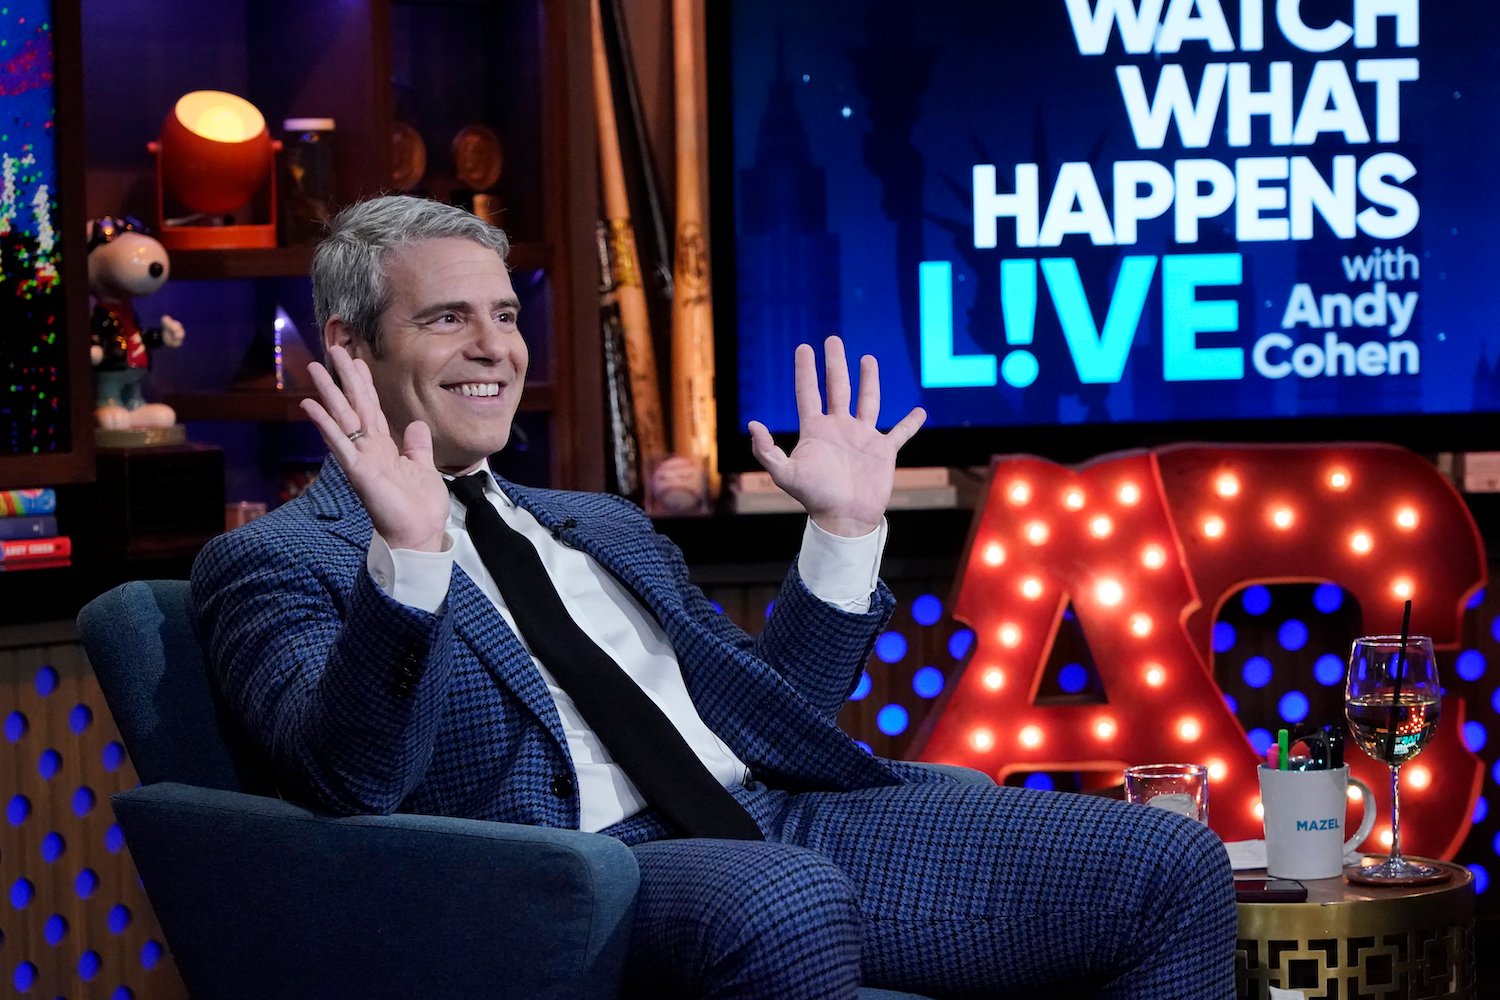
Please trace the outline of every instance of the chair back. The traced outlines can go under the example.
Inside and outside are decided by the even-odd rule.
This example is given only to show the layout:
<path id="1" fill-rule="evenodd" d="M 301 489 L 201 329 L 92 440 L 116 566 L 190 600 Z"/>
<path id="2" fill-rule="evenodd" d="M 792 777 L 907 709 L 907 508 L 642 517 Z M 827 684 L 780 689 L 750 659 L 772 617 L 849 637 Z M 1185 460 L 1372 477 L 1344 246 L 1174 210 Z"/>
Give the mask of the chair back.
<path id="1" fill-rule="evenodd" d="M 143 784 L 166 781 L 275 796 L 274 781 L 226 711 L 207 672 L 194 624 L 189 583 L 180 579 L 125 582 L 89 602 L 78 615 L 79 635 L 131 759 Z"/>

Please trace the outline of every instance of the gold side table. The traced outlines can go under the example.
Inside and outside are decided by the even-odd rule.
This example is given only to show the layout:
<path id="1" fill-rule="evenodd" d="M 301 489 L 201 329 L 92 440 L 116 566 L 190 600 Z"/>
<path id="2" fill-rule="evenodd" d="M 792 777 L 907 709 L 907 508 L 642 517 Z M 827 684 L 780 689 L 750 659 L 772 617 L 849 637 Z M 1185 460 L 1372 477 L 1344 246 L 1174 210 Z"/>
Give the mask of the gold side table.
<path id="1" fill-rule="evenodd" d="M 1349 884 L 1342 878 L 1303 881 L 1309 890 L 1306 903 L 1238 903 L 1239 926 L 1236 954 L 1237 996 L 1242 1000 L 1268 1000 L 1270 986 L 1301 991 L 1307 1000 L 1478 1000 L 1473 949 L 1475 894 L 1472 873 L 1458 865 L 1431 861 L 1452 872 L 1452 879 L 1444 884 L 1414 887 L 1376 888 Z M 1261 875 L 1265 872 L 1241 872 L 1237 875 Z"/>

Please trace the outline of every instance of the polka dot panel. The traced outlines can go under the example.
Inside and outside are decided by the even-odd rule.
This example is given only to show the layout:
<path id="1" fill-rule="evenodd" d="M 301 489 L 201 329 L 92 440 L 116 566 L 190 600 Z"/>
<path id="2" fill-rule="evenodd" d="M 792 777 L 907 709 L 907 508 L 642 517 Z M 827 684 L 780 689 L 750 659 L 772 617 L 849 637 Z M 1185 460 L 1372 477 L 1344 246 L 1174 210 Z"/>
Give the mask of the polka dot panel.
<path id="1" fill-rule="evenodd" d="M 0 650 L 0 774 L 9 775 L 0 802 L 0 943 L 0 996 L 145 998 L 180 1000 L 186 996 L 107 801 L 113 792 L 136 785 L 137 779 L 82 651 L 74 642 Z"/>

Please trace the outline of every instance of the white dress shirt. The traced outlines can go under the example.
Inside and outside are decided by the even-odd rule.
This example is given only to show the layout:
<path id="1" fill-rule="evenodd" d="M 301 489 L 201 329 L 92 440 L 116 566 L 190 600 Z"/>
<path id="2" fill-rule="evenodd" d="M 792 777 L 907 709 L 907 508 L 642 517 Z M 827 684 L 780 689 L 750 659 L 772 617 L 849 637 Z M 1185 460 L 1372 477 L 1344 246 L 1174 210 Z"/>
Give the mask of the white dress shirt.
<path id="1" fill-rule="evenodd" d="M 504 496 L 486 469 L 486 496 L 509 525 L 533 543 L 568 612 L 665 713 L 715 778 L 727 788 L 744 781 L 747 766 L 706 726 L 690 698 L 675 654 L 655 617 L 594 558 L 557 540 L 529 513 Z M 374 581 L 395 601 L 434 613 L 446 598 L 453 564 L 457 563 L 493 603 L 510 627 L 526 643 L 467 532 L 465 507 L 452 499 L 444 551 L 435 553 L 391 549 L 377 532 L 372 539 L 366 565 Z M 533 661 L 553 695 L 577 775 L 583 831 L 599 831 L 640 811 L 647 803 L 585 722 L 571 699 L 533 654 Z M 867 612 L 876 584 L 886 533 L 886 524 L 864 536 L 852 539 L 825 532 L 808 520 L 797 568 L 812 594 L 846 611 Z"/>

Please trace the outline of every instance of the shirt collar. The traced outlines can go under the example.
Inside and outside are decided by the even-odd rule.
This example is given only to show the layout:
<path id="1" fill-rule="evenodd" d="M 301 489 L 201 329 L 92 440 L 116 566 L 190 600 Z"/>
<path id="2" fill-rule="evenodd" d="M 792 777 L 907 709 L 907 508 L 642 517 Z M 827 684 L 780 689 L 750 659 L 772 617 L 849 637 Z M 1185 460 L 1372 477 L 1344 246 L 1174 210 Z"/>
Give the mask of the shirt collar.
<path id="1" fill-rule="evenodd" d="M 506 508 L 513 508 L 517 505 L 500 487 L 497 479 L 489 465 L 487 459 L 476 468 L 465 475 L 483 475 L 486 494 L 497 497 Z M 442 472 L 444 480 L 449 481 L 459 478 Z M 455 499 L 453 503 L 459 503 Z"/>

